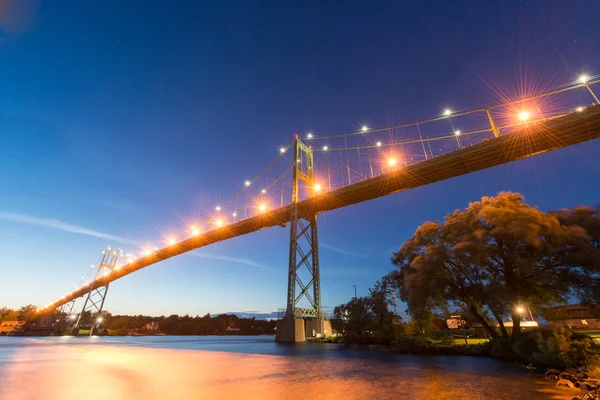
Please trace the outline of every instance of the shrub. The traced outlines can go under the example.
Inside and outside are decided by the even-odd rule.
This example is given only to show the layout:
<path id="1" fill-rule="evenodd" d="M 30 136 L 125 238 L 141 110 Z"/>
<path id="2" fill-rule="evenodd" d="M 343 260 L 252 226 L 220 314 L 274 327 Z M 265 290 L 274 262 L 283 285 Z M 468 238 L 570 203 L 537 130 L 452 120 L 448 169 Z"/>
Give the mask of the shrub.
<path id="1" fill-rule="evenodd" d="M 575 368 L 584 366 L 590 370 L 600 365 L 600 350 L 598 345 L 594 342 L 592 338 L 584 334 L 576 332 L 566 328 L 560 328 L 548 329 L 542 328 L 540 329 L 523 332 L 517 340 L 515 340 L 512 346 L 517 355 L 529 362 L 549 366 L 560 368 Z"/>
<path id="2" fill-rule="evenodd" d="M 493 357 L 506 360 L 512 360 L 516 358 L 516 354 L 511 345 L 510 338 L 498 337 L 491 341 L 491 353 Z"/>

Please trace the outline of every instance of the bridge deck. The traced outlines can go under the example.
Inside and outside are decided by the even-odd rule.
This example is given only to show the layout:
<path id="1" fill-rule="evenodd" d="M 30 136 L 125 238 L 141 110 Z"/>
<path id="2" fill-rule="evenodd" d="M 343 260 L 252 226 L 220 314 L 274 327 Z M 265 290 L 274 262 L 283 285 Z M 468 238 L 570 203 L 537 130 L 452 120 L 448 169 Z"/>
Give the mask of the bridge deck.
<path id="1" fill-rule="evenodd" d="M 451 178 L 587 141 L 600 137 L 600 106 L 596 105 L 581 112 L 538 123 L 532 126 L 424 161 L 303 200 L 297 204 L 300 215 L 317 214 Z M 288 205 L 185 240 L 169 247 L 158 250 L 152 255 L 141 258 L 98 280 L 97 287 L 107 284 L 141 269 L 169 258 L 215 243 L 274 226 L 281 226 L 290 221 L 290 205 Z M 51 305 L 47 309 L 58 307 L 89 292 L 89 286 L 84 286 Z"/>

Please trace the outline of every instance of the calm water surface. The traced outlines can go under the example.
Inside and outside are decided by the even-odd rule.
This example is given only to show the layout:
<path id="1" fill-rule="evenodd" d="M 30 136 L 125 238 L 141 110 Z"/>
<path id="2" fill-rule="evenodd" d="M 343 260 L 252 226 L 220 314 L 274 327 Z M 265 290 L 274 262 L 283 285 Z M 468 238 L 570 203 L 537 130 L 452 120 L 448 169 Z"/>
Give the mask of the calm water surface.
<path id="1" fill-rule="evenodd" d="M 274 343 L 274 338 L 269 336 L 229 337 L 201 336 L 170 336 L 166 337 L 62 337 L 30 338 L 0 337 L 0 399 L 249 399 L 530 399 L 571 398 L 576 392 L 555 389 L 551 384 L 515 365 L 485 358 L 445 356 L 417 356 L 341 350 L 338 345 L 324 344 L 283 345 Z"/>

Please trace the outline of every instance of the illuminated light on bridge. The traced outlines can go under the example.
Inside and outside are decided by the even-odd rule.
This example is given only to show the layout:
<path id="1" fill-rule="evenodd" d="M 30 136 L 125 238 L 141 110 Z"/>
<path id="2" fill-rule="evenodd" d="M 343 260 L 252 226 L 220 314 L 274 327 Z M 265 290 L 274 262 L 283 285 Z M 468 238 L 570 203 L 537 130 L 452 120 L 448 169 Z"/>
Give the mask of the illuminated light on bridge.
<path id="1" fill-rule="evenodd" d="M 267 209 L 267 205 L 263 203 L 262 203 L 258 206 L 258 210 L 261 212 L 265 212 Z"/>
<path id="2" fill-rule="evenodd" d="M 363 132 L 367 132 L 369 130 L 368 126 L 364 125 L 361 127 L 361 131 Z"/>
<path id="3" fill-rule="evenodd" d="M 525 121 L 529 120 L 531 116 L 530 112 L 526 111 L 521 111 L 519 114 L 519 118 L 521 121 Z"/>
<path id="4" fill-rule="evenodd" d="M 175 244 L 176 244 L 177 240 L 175 238 L 171 238 L 168 240 L 168 244 L 171 246 Z"/>
<path id="5" fill-rule="evenodd" d="M 262 189 L 261 192 L 263 194 L 267 193 L 266 192 L 266 189 Z"/>
<path id="6" fill-rule="evenodd" d="M 585 74 L 583 74 L 579 76 L 579 82 L 583 84 L 586 84 L 589 80 L 589 76 Z"/>
<path id="7" fill-rule="evenodd" d="M 215 209 L 217 211 L 221 211 L 221 207 L 220 206 L 216 206 Z"/>
<path id="8" fill-rule="evenodd" d="M 233 212 L 232 215 L 233 217 L 237 217 L 237 213 L 235 212 Z"/>
<path id="9" fill-rule="evenodd" d="M 191 232 L 192 236 L 198 236 L 200 233 L 199 229 L 194 227 L 195 228 L 192 228 Z"/>
<path id="10" fill-rule="evenodd" d="M 148 249 L 144 251 L 143 254 L 145 256 L 150 256 L 152 253 L 153 252 L 149 249 Z"/>
<path id="11" fill-rule="evenodd" d="M 308 133 L 307 136 L 308 139 L 312 139 L 313 138 L 313 134 L 312 133 Z"/>
<path id="12" fill-rule="evenodd" d="M 502 164 L 600 137 L 600 107 L 585 103 L 581 105 L 557 101 L 555 109 L 544 108 L 544 116 L 534 103 L 530 108 L 528 103 L 544 99 L 551 95 L 574 89 L 592 86 L 600 82 L 593 77 L 575 86 L 559 88 L 553 92 L 478 110 L 454 113 L 447 108 L 444 113 L 452 127 L 449 135 L 447 129 L 426 130 L 428 136 L 422 136 L 418 126 L 443 119 L 439 114 L 430 120 L 384 128 L 388 131 L 409 128 L 415 131 L 405 133 L 413 137 L 385 140 L 386 149 L 402 148 L 402 152 L 384 152 L 377 148 L 384 146 L 382 134 L 384 130 L 377 128 L 361 132 L 354 131 L 337 135 L 320 135 L 313 140 L 327 140 L 331 148 L 321 142 L 314 147 L 334 154 L 322 154 L 321 162 L 315 164 L 326 169 L 327 183 L 315 181 L 311 147 L 296 139 L 292 147 L 286 145 L 285 150 L 297 151 L 289 158 L 299 160 L 290 168 L 291 160 L 278 154 L 273 158 L 287 161 L 286 170 L 278 178 L 262 177 L 264 171 L 251 181 L 243 181 L 246 187 L 260 181 L 263 195 L 268 190 L 277 197 L 278 208 L 269 207 L 269 213 L 261 214 L 257 210 L 266 211 L 267 207 L 254 203 L 257 199 L 240 199 L 236 197 L 216 208 L 235 216 L 236 212 L 244 217 L 230 222 L 222 219 L 215 221 L 218 228 L 227 225 L 227 229 L 205 229 L 202 238 L 195 238 L 189 235 L 175 246 L 149 251 L 145 255 L 154 255 L 125 265 L 114 266 L 111 273 L 105 273 L 105 268 L 98 271 L 98 278 L 87 285 L 81 284 L 67 296 L 42 309 L 61 307 L 114 281 L 150 265 L 192 250 L 270 227 L 284 226 L 295 218 L 304 220 L 316 229 L 316 215 L 328 211 Z M 281 203 L 276 183 L 296 168 L 297 177 L 312 190 L 301 190 L 295 203 L 284 196 L 285 184 L 281 185 Z M 490 124 L 486 127 L 471 128 L 461 117 L 481 113 Z M 533 127 L 524 128 L 520 114 L 526 109 L 530 113 L 527 119 L 537 121 Z M 318 308 L 310 309 L 295 308 L 301 312 L 296 317 L 315 317 Z M 323 184 L 327 185 L 327 196 L 310 196 L 323 189 Z M 215 224 L 210 214 L 203 224 Z M 454 129 L 455 121 L 460 121 L 461 131 Z M 106 256 L 118 253 L 107 247 Z M 192 225 L 192 236 L 201 233 Z M 522 132 L 528 135 L 527 141 L 523 141 Z M 365 140 L 366 135 L 373 135 L 373 140 Z M 275 180 L 263 185 L 263 179 Z M 379 161 L 382 168 L 372 168 Z M 298 210 L 293 218 L 292 209 Z M 319 252 L 315 242 L 314 252 Z M 242 189 L 237 193 L 248 193 Z M 298 232 L 309 232 L 301 228 Z"/>
<path id="13" fill-rule="evenodd" d="M 286 149 L 282 147 L 280 149 L 280 153 L 285 153 Z"/>

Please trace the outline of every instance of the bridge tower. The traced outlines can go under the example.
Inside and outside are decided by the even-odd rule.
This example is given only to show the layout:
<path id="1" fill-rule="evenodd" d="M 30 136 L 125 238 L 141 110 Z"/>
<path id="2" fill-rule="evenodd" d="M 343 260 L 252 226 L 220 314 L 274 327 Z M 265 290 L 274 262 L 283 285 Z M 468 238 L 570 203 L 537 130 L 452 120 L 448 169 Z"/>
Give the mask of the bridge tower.
<path id="1" fill-rule="evenodd" d="M 108 290 L 110 284 L 98 285 L 97 280 L 106 274 L 114 271 L 118 260 L 119 250 L 113 250 L 108 246 L 101 259 L 93 281 L 92 282 L 81 311 L 72 329 L 72 334 L 77 335 L 81 326 L 85 326 L 90 328 L 90 336 L 97 332 L 99 323 L 98 318 L 100 318 Z"/>
<path id="2" fill-rule="evenodd" d="M 287 300 L 285 318 L 277 322 L 276 341 L 282 343 L 304 342 L 306 336 L 312 336 L 312 333 L 323 334 L 330 322 L 324 322 L 321 306 L 321 302 L 317 218 L 315 214 L 307 214 L 298 209 L 300 190 L 308 188 L 308 192 L 312 196 L 315 192 L 314 165 L 312 148 L 302 143 L 297 136 L 293 145 L 293 160 L 290 235 Z M 307 307 L 300 307 L 301 302 L 307 303 Z"/>

